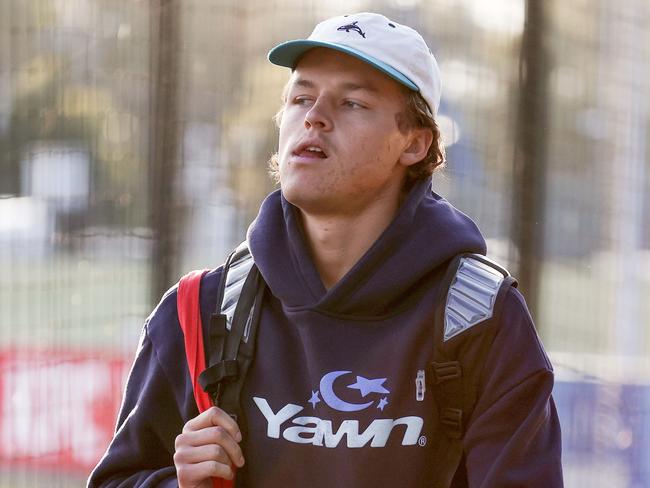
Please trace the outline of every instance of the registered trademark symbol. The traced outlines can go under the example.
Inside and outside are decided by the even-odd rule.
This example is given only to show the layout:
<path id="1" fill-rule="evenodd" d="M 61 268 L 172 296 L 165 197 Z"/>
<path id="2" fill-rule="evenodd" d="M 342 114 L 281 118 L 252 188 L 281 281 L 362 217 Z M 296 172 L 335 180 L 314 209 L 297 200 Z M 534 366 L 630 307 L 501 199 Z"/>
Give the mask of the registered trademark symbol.
<path id="1" fill-rule="evenodd" d="M 427 440 L 426 436 L 422 435 L 418 440 L 418 442 L 419 446 L 423 447 L 426 445 L 427 441 Z"/>

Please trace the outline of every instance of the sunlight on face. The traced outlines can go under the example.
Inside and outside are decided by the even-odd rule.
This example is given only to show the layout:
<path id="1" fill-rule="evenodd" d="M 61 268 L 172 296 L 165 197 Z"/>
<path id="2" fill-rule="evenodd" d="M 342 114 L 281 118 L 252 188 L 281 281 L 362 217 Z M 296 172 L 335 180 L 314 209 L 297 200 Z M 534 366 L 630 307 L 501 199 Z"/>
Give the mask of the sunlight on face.
<path id="1" fill-rule="evenodd" d="M 316 213 L 339 212 L 356 212 L 380 198 L 398 198 L 406 168 L 399 160 L 409 140 L 408 135 L 399 131 L 395 116 L 404 109 L 404 96 L 398 83 L 362 61 L 337 51 L 323 48 L 309 50 L 302 58 L 293 72 L 280 125 L 279 146 L 279 165 L 281 188 L 286 199 L 305 211 Z"/>

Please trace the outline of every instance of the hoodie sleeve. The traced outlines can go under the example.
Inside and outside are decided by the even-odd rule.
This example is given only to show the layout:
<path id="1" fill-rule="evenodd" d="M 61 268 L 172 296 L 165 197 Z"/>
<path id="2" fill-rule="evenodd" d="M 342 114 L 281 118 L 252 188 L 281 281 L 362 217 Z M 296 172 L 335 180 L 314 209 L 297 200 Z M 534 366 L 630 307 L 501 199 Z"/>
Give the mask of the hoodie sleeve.
<path id="1" fill-rule="evenodd" d="M 553 385 L 553 370 L 537 334 L 523 297 L 516 289 L 512 287 L 505 296 L 498 324 L 498 330 L 481 376 L 480 395 L 464 439 L 464 446 L 468 485 L 472 488 L 495 488 L 524 487 L 557 488 L 563 486 L 561 463 L 561 441 L 559 420 L 551 393 Z"/>
<path id="2" fill-rule="evenodd" d="M 88 488 L 101 487 L 178 487 L 173 459 L 175 438 L 180 433 L 185 422 L 199 413 L 192 401 L 192 395 L 183 348 L 182 333 L 177 319 L 175 288 L 165 295 L 159 305 L 145 323 L 134 363 L 129 375 L 114 437 L 105 454 L 91 474 L 87 484 Z"/>

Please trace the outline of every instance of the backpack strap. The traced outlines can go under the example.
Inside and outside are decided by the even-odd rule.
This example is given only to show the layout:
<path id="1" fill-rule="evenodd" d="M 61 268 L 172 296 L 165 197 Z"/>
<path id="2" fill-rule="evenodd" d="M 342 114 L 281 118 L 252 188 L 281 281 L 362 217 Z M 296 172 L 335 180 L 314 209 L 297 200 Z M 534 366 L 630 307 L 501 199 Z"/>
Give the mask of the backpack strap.
<path id="1" fill-rule="evenodd" d="M 510 286 L 517 286 L 517 282 L 506 269 L 482 255 L 470 253 L 465 253 L 457 256 L 451 261 L 444 276 L 434 320 L 434 358 L 427 371 L 429 385 L 432 389 L 438 411 L 439 425 L 447 440 L 440 443 L 438 468 L 442 486 L 449 486 L 462 460 L 463 454 L 462 440 L 466 426 L 475 405 L 478 395 L 479 376 L 496 333 L 496 328 L 486 326 L 495 314 L 500 299 Z M 463 359 L 471 349 L 472 365 L 463 364 Z"/>
<path id="2" fill-rule="evenodd" d="M 201 280 L 208 270 L 197 270 L 189 273 L 182 277 L 178 284 L 177 297 L 177 305 L 179 322 L 183 333 L 187 362 L 192 382 L 194 397 L 200 413 L 212 407 L 212 401 L 210 397 L 198 384 L 199 373 L 205 369 L 205 361 L 203 331 L 200 309 L 200 288 Z M 212 478 L 212 488 L 232 488 L 235 483 L 231 480 L 227 480 L 219 478 Z"/>
<path id="3" fill-rule="evenodd" d="M 188 366 L 192 383 L 195 400 L 200 413 L 206 410 L 212 405 L 209 395 L 199 388 L 198 379 L 199 375 L 205 368 L 204 345 L 200 312 L 199 299 L 200 281 L 208 270 L 197 270 L 187 274 L 180 279 L 177 294 L 177 305 L 179 322 L 183 333 Z"/>
<path id="4" fill-rule="evenodd" d="M 208 366 L 199 376 L 199 384 L 210 396 L 215 403 L 237 420 L 240 415 L 240 396 L 246 374 L 254 356 L 257 330 L 261 302 L 265 288 L 265 284 L 253 259 L 246 241 L 231 254 L 224 266 L 218 293 L 216 309 L 211 316 L 205 350 Z"/>

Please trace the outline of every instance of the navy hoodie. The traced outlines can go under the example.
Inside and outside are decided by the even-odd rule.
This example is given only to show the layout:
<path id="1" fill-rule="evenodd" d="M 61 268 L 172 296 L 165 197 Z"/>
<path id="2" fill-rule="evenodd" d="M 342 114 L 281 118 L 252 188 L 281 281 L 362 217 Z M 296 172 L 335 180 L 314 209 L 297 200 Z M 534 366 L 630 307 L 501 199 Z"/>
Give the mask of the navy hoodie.
<path id="1" fill-rule="evenodd" d="M 434 446 L 440 434 L 431 390 L 417 395 L 416 379 L 432 360 L 434 342 L 431 329 L 442 278 L 450 259 L 461 252 L 485 253 L 485 242 L 473 221 L 432 191 L 430 179 L 414 186 L 391 224 L 357 263 L 332 289 L 325 289 L 310 256 L 295 208 L 276 191 L 265 200 L 247 235 L 251 252 L 268 287 L 262 306 L 256 356 L 245 383 L 242 398 L 245 466 L 237 472 L 237 486 L 266 487 L 320 487 L 433 486 Z M 552 398 L 553 373 L 521 294 L 513 287 L 504 296 L 492 321 L 497 329 L 485 364 L 472 364 L 471 353 L 462 359 L 470 367 L 479 368 L 479 397 L 463 441 L 464 459 L 453 486 L 488 487 L 562 487 L 559 422 Z M 172 288 L 147 320 L 127 386 L 114 440 L 89 479 L 89 487 L 177 486 L 173 462 L 174 442 L 185 422 L 197 415 L 176 308 L 176 288 Z M 221 271 L 220 267 L 203 277 L 200 297 L 203 322 L 207 323 L 214 306 Z"/>

